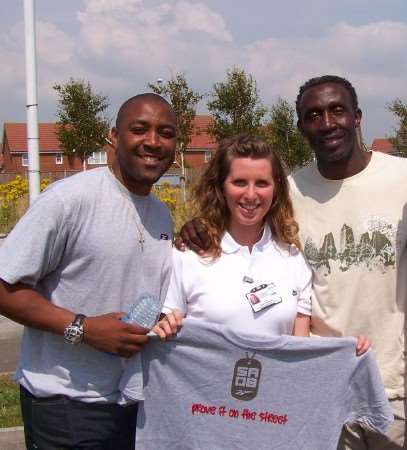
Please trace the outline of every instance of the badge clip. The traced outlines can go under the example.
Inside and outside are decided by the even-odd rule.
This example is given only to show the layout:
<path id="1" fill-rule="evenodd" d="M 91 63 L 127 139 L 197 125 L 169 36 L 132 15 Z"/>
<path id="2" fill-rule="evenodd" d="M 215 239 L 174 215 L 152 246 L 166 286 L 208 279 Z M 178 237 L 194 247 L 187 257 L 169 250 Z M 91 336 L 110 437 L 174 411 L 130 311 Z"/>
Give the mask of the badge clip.
<path id="1" fill-rule="evenodd" d="M 250 277 L 245 275 L 246 276 L 244 276 L 242 281 L 248 283 L 253 283 L 254 281 L 254 279 Z"/>

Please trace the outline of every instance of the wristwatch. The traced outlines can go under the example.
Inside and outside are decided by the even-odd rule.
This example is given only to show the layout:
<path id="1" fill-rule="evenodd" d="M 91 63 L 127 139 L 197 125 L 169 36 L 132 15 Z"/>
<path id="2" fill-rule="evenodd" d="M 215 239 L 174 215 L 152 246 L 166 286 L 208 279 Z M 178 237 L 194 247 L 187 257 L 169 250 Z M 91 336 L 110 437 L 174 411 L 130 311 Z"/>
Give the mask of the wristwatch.
<path id="1" fill-rule="evenodd" d="M 82 314 L 77 314 L 72 322 L 65 328 L 64 333 L 64 338 L 67 343 L 74 345 L 80 344 L 83 340 L 83 334 L 84 336 L 83 327 L 83 322 L 86 316 Z"/>

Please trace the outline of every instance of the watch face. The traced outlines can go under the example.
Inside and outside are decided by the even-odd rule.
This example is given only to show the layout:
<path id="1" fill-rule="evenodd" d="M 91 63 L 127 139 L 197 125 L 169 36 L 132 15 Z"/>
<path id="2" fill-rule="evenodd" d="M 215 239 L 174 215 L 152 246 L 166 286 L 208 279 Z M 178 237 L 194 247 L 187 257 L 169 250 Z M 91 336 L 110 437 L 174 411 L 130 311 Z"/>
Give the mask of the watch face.
<path id="1" fill-rule="evenodd" d="M 83 335 L 83 331 L 82 326 L 74 325 L 70 325 L 65 329 L 64 333 L 64 337 L 67 342 L 73 344 L 77 344 L 81 342 L 82 340 Z"/>

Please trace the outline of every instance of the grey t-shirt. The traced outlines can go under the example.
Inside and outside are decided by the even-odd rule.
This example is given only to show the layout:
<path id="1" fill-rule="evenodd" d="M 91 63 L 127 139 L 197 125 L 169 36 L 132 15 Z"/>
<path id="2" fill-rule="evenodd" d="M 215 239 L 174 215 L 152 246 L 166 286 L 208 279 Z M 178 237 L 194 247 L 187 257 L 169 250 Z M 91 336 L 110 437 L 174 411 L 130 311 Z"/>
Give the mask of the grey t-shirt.
<path id="1" fill-rule="evenodd" d="M 283 336 L 273 338 L 262 336 L 237 336 L 220 325 L 202 322 L 197 319 L 185 319 L 183 327 L 177 338 L 163 343 L 153 339 L 142 353 L 145 381 L 144 402 L 140 404 L 136 436 L 136 450 L 248 449 L 269 450 L 335 450 L 343 424 L 357 422 L 383 433 L 393 418 L 377 367 L 371 351 L 360 357 L 355 356 L 355 338 L 303 338 Z"/>
<path id="2" fill-rule="evenodd" d="M 77 313 L 94 316 L 117 311 L 127 312 L 140 296 L 146 292 L 163 301 L 167 290 L 171 269 L 171 251 L 172 223 L 167 208 L 151 194 L 147 198 L 133 195 L 119 183 L 106 167 L 91 170 L 52 184 L 37 200 L 12 231 L 0 248 L 0 278 L 11 284 L 22 282 L 34 287 L 53 303 Z M 118 396 L 118 385 L 123 369 L 121 358 L 95 349 L 85 344 L 74 346 L 65 343 L 62 336 L 26 327 L 22 343 L 21 360 L 15 376 L 20 383 L 36 396 L 62 394 L 86 402 L 116 401 Z M 140 223 L 140 214 L 143 218 L 145 243 L 143 253 L 140 248 L 136 223 Z"/>

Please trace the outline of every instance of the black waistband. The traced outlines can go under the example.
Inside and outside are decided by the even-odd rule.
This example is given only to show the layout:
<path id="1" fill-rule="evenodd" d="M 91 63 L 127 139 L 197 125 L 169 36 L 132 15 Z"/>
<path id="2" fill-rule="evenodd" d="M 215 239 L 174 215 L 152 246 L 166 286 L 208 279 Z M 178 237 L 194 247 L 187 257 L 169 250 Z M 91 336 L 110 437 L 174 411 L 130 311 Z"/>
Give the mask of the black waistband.
<path id="1" fill-rule="evenodd" d="M 38 402 L 44 401 L 55 401 L 64 399 L 68 399 L 68 397 L 64 395 L 56 395 L 41 397 L 34 396 L 31 392 L 21 385 L 20 386 L 20 391 L 21 395 L 23 395 L 29 398 L 34 399 Z"/>

